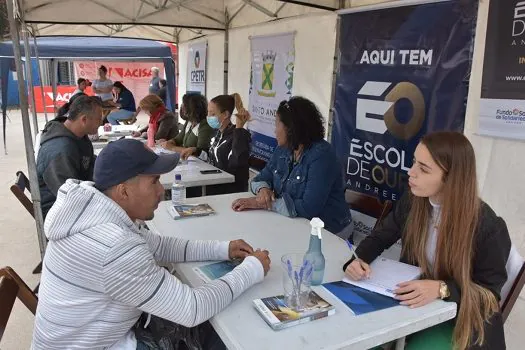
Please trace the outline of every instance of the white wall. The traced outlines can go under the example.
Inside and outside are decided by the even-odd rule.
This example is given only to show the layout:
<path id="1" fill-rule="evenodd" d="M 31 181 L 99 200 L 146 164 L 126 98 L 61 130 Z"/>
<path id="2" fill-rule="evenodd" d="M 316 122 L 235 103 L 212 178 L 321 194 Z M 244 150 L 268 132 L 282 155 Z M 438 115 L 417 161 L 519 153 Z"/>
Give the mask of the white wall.
<path id="1" fill-rule="evenodd" d="M 231 29 L 229 36 L 229 86 L 228 93 L 238 92 L 248 106 L 248 97 L 251 59 L 250 54 L 250 35 L 263 35 L 295 31 L 296 33 L 295 42 L 294 95 L 301 95 L 311 99 L 317 104 L 326 120 L 328 120 L 328 116 L 332 83 L 333 58 L 335 47 L 336 14 L 288 18 L 275 22 L 241 28 Z M 223 92 L 224 33 L 219 33 L 199 40 L 208 40 L 207 77 L 207 94 L 208 100 Z M 179 46 L 179 63 L 180 67 L 179 88 L 179 102 L 186 89 L 187 56 L 189 43 L 184 43 Z"/>
<path id="2" fill-rule="evenodd" d="M 326 15 L 313 15 L 301 17 L 296 17 L 275 22 L 231 30 L 230 34 L 229 75 L 229 93 L 238 92 L 247 105 L 248 98 L 250 71 L 250 35 L 265 35 L 295 31 L 295 58 L 293 94 L 307 97 L 316 103 L 326 120 L 328 116 L 332 83 L 333 60 L 335 44 L 336 21 L 337 17 L 334 13 Z"/>

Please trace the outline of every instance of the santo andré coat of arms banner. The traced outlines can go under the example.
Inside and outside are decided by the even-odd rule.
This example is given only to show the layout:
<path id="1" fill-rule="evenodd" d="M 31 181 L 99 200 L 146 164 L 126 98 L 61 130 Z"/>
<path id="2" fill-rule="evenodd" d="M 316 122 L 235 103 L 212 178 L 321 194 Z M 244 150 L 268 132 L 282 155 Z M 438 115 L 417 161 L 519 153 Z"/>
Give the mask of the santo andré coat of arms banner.
<path id="1" fill-rule="evenodd" d="M 251 156 L 265 161 L 269 160 L 276 146 L 275 133 L 275 114 L 280 102 L 289 99 L 292 95 L 295 53 L 294 44 L 294 33 L 285 33 L 276 35 L 251 37 L 251 70 L 249 100 L 249 109 L 252 119 L 249 125 L 249 129 L 252 135 L 252 143 Z"/>

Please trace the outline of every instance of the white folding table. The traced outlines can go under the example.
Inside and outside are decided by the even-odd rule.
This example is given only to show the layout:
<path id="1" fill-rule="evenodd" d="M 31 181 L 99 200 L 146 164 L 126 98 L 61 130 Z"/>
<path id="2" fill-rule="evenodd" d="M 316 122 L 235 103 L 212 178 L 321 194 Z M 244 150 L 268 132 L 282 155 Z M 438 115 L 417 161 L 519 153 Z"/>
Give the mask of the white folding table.
<path id="1" fill-rule="evenodd" d="M 310 226 L 307 220 L 299 218 L 292 219 L 264 210 L 257 210 L 242 212 L 234 212 L 231 208 L 231 204 L 235 198 L 251 196 L 250 192 L 237 194 L 193 198 L 186 201 L 190 203 L 208 203 L 217 213 L 211 216 L 174 220 L 169 216 L 167 208 L 170 202 L 162 202 L 148 226 L 157 234 L 198 240 L 203 239 L 230 240 L 242 238 L 255 248 L 264 248 L 269 250 L 272 261 L 271 269 L 264 281 L 248 290 L 224 310 L 210 320 L 213 326 L 225 344 L 230 349 L 264 350 L 269 349 L 366 349 L 399 339 L 398 346 L 403 347 L 403 337 L 454 318 L 456 314 L 456 304 L 437 300 L 423 307 L 414 309 L 403 306 L 399 306 L 358 316 L 354 315 L 342 302 L 322 287 L 313 287 L 316 292 L 336 307 L 336 315 L 279 331 L 273 331 L 258 314 L 252 306 L 253 299 L 277 295 L 283 292 L 280 259 L 282 255 L 292 252 L 306 252 L 310 235 Z M 327 231 L 323 231 L 323 251 L 326 261 L 324 282 L 338 281 L 343 278 L 342 266 L 350 256 L 348 248 L 343 240 Z M 203 265 L 210 262 L 180 263 L 175 265 L 178 276 L 186 283 L 192 286 L 200 286 L 203 282 L 192 269 L 197 266 Z"/>

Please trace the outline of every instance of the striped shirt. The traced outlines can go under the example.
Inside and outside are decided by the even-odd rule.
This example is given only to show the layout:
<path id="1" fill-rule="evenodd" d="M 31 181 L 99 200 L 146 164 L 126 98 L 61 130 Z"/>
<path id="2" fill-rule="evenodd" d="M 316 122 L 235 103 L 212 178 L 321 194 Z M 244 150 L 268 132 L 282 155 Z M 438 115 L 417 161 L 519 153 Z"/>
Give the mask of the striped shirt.
<path id="1" fill-rule="evenodd" d="M 228 259 L 229 242 L 209 241 L 189 241 L 172 237 L 163 237 L 139 228 L 116 203 L 93 187 L 93 183 L 68 180 L 59 190 L 56 202 L 49 212 L 45 222 L 45 232 L 49 242 L 44 260 L 32 347 L 34 349 L 101 349 L 111 347 L 130 335 L 130 330 L 144 311 L 188 327 L 197 325 L 207 320 L 219 312 L 249 287 L 263 280 L 264 273 L 261 263 L 254 257 L 249 257 L 230 273 L 219 279 L 194 289 L 182 283 L 165 269 L 159 266 L 156 261 L 178 262 Z"/>

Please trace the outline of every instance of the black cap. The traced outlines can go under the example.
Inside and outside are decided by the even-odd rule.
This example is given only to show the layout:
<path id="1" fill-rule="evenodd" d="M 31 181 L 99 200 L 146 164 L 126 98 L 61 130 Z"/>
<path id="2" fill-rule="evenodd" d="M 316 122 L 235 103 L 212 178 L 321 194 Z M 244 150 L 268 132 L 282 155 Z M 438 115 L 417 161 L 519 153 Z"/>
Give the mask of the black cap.
<path id="1" fill-rule="evenodd" d="M 141 141 L 130 139 L 123 139 L 109 143 L 101 152 L 95 161 L 94 170 L 94 177 L 95 187 L 102 192 L 111 187 L 124 182 L 138 175 L 160 175 L 172 171 L 176 166 L 180 157 L 179 153 L 157 155 L 145 144 Z"/>

